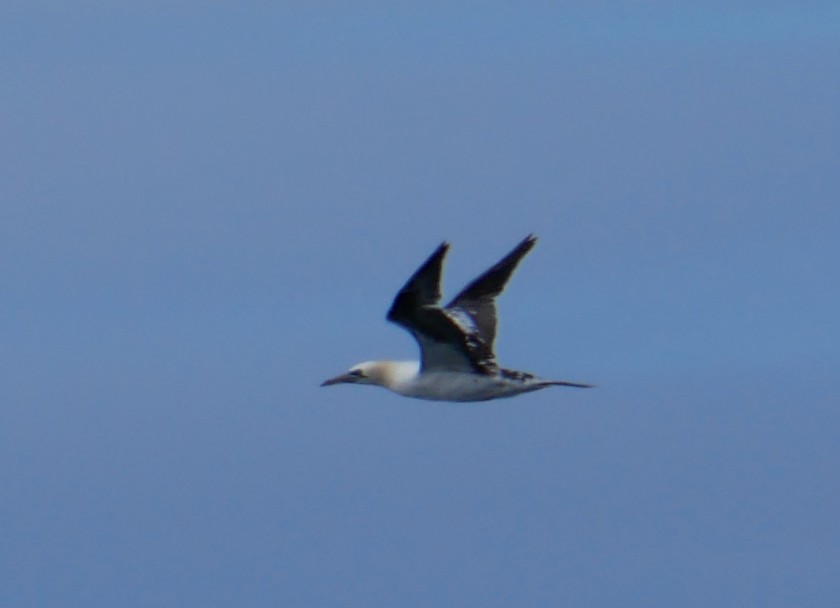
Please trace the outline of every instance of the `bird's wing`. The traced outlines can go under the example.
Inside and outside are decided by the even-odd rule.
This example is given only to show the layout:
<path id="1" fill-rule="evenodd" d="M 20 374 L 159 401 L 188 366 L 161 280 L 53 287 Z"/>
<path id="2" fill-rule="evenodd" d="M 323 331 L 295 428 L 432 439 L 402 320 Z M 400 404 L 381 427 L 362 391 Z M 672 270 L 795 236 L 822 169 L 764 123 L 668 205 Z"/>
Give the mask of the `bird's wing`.
<path id="1" fill-rule="evenodd" d="M 459 309 L 443 309 L 437 305 L 441 296 L 440 285 L 443 261 L 450 245 L 444 241 L 411 277 L 396 296 L 387 315 L 387 319 L 407 329 L 416 338 L 421 350 L 421 364 L 423 370 L 454 371 L 492 373 L 496 367 L 492 351 L 482 340 L 477 327 L 469 315 L 463 315 Z"/>
<path id="2" fill-rule="evenodd" d="M 514 249 L 495 265 L 474 280 L 449 303 L 444 310 L 451 316 L 463 319 L 464 324 L 474 327 L 478 337 L 492 353 L 496 333 L 497 317 L 495 298 L 500 294 L 519 263 L 532 248 L 536 242 L 536 237 L 528 234 Z"/>

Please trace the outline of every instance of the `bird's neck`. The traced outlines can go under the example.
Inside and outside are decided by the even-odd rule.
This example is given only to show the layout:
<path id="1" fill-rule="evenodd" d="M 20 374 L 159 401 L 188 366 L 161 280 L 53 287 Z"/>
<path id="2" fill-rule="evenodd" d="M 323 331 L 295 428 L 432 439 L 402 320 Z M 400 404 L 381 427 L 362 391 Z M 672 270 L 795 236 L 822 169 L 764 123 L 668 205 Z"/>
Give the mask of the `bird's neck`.
<path id="1" fill-rule="evenodd" d="M 375 368 L 375 372 L 371 374 L 373 381 L 381 386 L 399 392 L 400 388 L 414 381 L 418 375 L 420 370 L 420 365 L 419 361 L 379 361 Z"/>

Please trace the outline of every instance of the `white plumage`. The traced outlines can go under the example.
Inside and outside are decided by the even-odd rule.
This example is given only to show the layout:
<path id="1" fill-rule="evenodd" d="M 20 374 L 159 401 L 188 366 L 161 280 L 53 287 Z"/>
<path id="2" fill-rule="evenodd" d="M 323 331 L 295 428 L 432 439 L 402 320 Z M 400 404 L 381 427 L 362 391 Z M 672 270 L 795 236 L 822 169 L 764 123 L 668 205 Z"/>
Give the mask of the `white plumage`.
<path id="1" fill-rule="evenodd" d="M 441 401 L 480 401 L 508 397 L 552 386 L 590 387 L 591 385 L 573 382 L 545 380 L 528 373 L 505 369 L 498 366 L 493 349 L 496 327 L 495 297 L 499 295 L 519 262 L 530 250 L 537 240 L 530 234 L 503 259 L 472 282 L 445 307 L 439 307 L 442 264 L 450 245 L 444 241 L 415 273 L 397 295 L 387 315 L 388 320 L 403 326 L 416 338 L 421 350 L 421 361 L 369 361 L 353 366 L 348 372 L 324 382 L 322 387 L 341 383 L 370 384 L 383 387 L 404 396 Z"/>

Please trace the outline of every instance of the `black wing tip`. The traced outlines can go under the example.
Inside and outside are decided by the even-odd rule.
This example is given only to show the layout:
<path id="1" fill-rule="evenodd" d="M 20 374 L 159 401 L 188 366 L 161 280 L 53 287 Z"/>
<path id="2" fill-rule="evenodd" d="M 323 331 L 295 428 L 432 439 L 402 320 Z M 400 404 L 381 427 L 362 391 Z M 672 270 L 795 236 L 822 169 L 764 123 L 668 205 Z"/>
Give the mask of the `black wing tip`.
<path id="1" fill-rule="evenodd" d="M 529 233 L 515 246 L 511 253 L 515 253 L 520 256 L 528 252 L 535 245 L 539 238 L 533 233 Z M 430 257 L 432 259 L 447 252 L 450 249 L 451 245 L 450 241 L 444 239 Z"/>
<path id="2" fill-rule="evenodd" d="M 423 265 L 423 266 L 427 266 L 430 262 L 440 260 L 445 256 L 450 248 L 450 242 L 444 239 L 440 244 L 429 257 Z"/>
<path id="3" fill-rule="evenodd" d="M 515 251 L 520 251 L 527 252 L 537 243 L 538 238 L 534 233 L 530 233 L 520 242 L 515 249 Z"/>
<path id="4" fill-rule="evenodd" d="M 509 265 L 516 266 L 531 250 L 535 245 L 538 239 L 533 233 L 529 234 L 523 239 L 501 260 L 493 267 L 496 268 Z"/>
<path id="5" fill-rule="evenodd" d="M 445 239 L 410 277 L 395 297 L 385 319 L 410 328 L 412 316 L 419 307 L 437 304 L 441 296 L 441 290 L 440 283 L 443 271 L 444 261 L 450 245 Z"/>
<path id="6" fill-rule="evenodd" d="M 448 241 L 444 240 L 422 264 L 415 273 L 412 278 L 421 276 L 433 268 L 439 271 L 442 266 L 444 258 L 450 248 L 450 244 Z"/>

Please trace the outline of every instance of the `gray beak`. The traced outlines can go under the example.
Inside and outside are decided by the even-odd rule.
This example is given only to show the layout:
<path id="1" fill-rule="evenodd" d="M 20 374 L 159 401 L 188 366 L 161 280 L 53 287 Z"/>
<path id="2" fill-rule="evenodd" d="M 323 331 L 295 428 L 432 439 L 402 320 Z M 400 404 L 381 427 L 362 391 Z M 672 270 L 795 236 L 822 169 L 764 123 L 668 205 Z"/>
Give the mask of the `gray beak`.
<path id="1" fill-rule="evenodd" d="M 356 378 L 348 373 L 346 373 L 324 381 L 320 386 L 329 386 L 342 383 L 350 383 L 354 382 Z"/>

